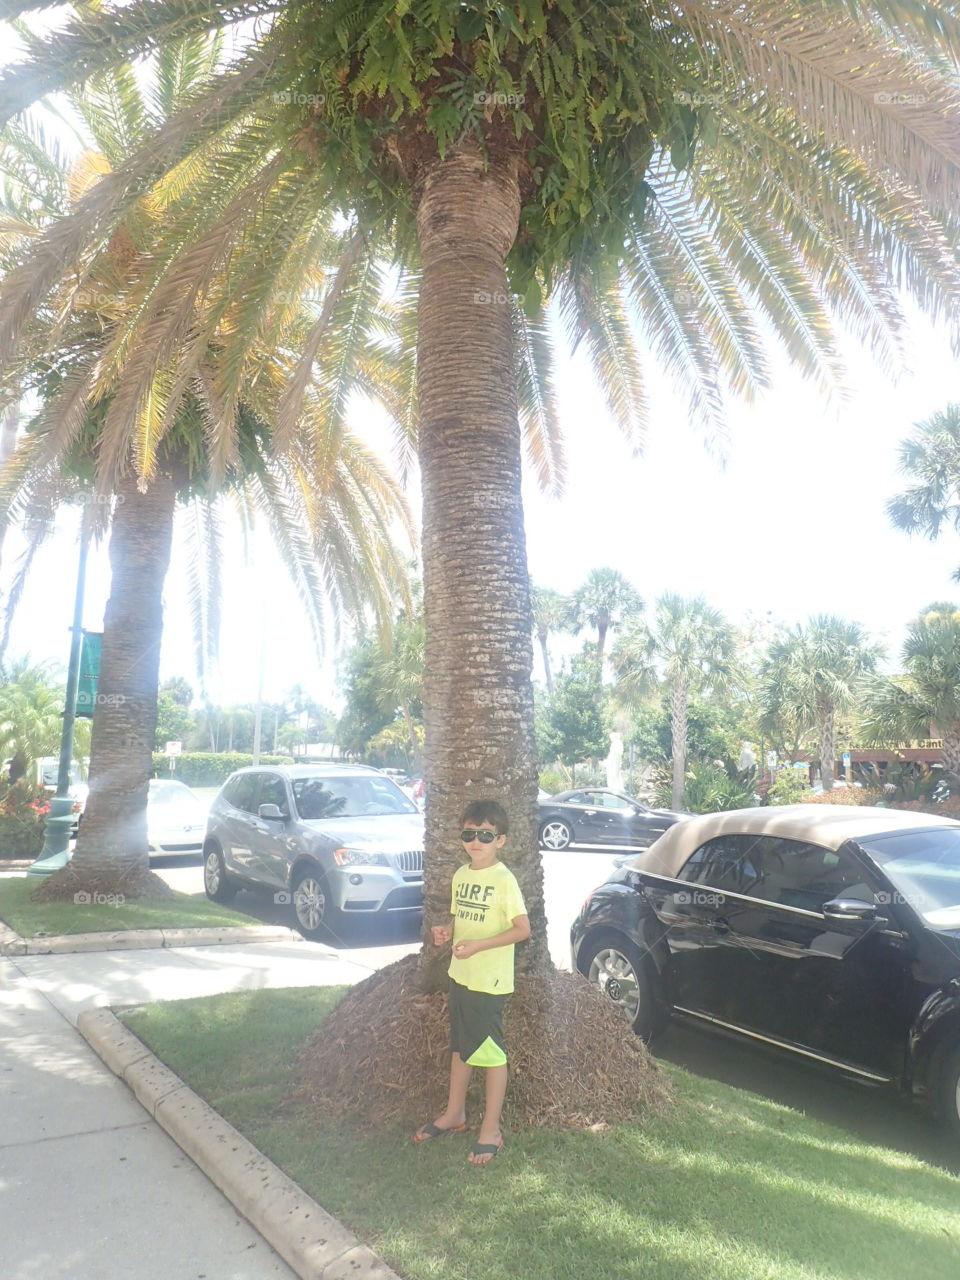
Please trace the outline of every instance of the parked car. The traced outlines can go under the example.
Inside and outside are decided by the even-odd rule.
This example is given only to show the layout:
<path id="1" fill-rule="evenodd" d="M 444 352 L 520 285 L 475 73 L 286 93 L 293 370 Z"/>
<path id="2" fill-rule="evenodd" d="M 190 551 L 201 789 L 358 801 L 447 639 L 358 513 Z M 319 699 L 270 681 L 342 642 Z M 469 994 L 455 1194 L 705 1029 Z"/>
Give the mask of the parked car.
<path id="1" fill-rule="evenodd" d="M 573 843 L 635 845 L 648 846 L 667 829 L 686 815 L 673 811 L 650 809 L 632 797 L 612 790 L 589 788 L 562 792 L 547 799 L 539 799 L 539 833 L 541 846 L 549 850 L 563 850 Z"/>
<path id="2" fill-rule="evenodd" d="M 854 1079 L 889 1086 L 923 1098 L 944 1114 L 960 1140 L 960 822 L 926 814 L 869 807 L 799 805 L 731 811 L 691 818 L 674 826 L 647 850 L 626 860 L 587 900 L 571 931 L 573 965 L 611 999 L 645 1039 L 675 1017 L 771 1046 L 799 1060 L 822 1064 Z"/>
<path id="3" fill-rule="evenodd" d="M 71 834 L 76 836 L 90 790 L 88 784 L 84 779 L 77 762 L 73 761 L 70 766 L 69 783 L 69 794 L 72 800 L 73 824 Z M 37 761 L 37 768 L 41 785 L 51 797 L 56 793 L 59 773 L 59 759 L 52 757 L 44 757 Z"/>
<path id="4" fill-rule="evenodd" d="M 202 855 L 207 817 L 206 807 L 192 789 L 176 779 L 150 779 L 147 806 L 148 852 L 150 858 L 165 855 Z"/>
<path id="5" fill-rule="evenodd" d="M 328 764 L 242 769 L 228 779 L 211 804 L 204 847 L 204 882 L 207 895 L 217 901 L 228 901 L 240 886 L 270 888 L 278 902 L 291 902 L 297 926 L 306 938 L 317 939 L 327 931 L 340 932 L 351 918 L 416 911 L 422 908 L 423 818 L 414 803 L 383 772 L 362 766 Z"/>

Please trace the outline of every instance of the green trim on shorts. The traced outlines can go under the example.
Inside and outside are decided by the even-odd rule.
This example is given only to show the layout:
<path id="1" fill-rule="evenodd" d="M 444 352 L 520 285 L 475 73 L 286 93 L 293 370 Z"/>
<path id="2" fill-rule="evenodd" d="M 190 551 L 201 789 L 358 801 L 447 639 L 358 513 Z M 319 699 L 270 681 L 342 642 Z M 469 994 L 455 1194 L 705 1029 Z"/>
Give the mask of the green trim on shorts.
<path id="1" fill-rule="evenodd" d="M 489 1035 L 478 1048 L 465 1062 L 472 1067 L 488 1068 L 506 1065 L 507 1059 L 505 1052 Z"/>

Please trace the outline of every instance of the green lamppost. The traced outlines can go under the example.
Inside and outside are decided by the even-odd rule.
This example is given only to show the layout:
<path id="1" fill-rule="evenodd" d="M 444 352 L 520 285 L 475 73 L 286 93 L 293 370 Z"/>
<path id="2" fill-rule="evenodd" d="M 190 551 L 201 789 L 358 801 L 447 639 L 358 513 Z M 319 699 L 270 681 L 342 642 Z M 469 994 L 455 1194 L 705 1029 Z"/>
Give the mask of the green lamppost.
<path id="1" fill-rule="evenodd" d="M 56 794 L 51 801 L 51 807 L 46 819 L 44 845 L 37 859 L 28 870 L 28 875 L 47 875 L 64 867 L 70 860 L 69 842 L 73 823 L 73 799 L 70 793 L 70 778 L 73 755 L 73 742 L 83 634 L 82 620 L 86 565 L 92 525 L 92 506 L 88 503 L 84 508 L 81 526 L 80 545 L 70 652 Z"/>

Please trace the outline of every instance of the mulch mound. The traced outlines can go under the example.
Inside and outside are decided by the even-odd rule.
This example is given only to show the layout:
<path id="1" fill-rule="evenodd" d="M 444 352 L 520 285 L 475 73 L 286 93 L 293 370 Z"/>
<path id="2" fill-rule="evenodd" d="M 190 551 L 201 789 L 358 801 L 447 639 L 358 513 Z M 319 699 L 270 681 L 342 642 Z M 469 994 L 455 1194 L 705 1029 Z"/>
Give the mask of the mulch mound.
<path id="1" fill-rule="evenodd" d="M 517 976 L 515 994 L 507 1001 L 504 1025 L 511 1077 L 503 1116 L 514 1127 L 602 1127 L 648 1111 L 661 1111 L 673 1096 L 665 1076 L 613 1005 L 580 975 L 553 971 L 537 977 Z M 419 987 L 419 958 L 408 956 L 353 987 L 299 1053 L 302 1084 L 297 1097 L 325 1117 L 350 1118 L 366 1131 L 398 1123 L 420 1125 L 441 1111 L 446 1099 L 449 1063 L 446 993 L 424 993 Z M 475 1071 L 471 1087 L 477 1119 L 482 1108 L 482 1071 Z"/>
<path id="2" fill-rule="evenodd" d="M 77 893 L 87 893 L 91 895 L 121 895 L 124 901 L 159 901 L 171 899 L 176 896 L 173 890 L 156 874 L 148 870 L 122 875 L 93 872 L 85 868 L 74 868 L 73 864 L 68 864 L 65 868 L 52 874 L 40 883 L 29 895 L 31 901 L 42 902 L 74 901 Z"/>

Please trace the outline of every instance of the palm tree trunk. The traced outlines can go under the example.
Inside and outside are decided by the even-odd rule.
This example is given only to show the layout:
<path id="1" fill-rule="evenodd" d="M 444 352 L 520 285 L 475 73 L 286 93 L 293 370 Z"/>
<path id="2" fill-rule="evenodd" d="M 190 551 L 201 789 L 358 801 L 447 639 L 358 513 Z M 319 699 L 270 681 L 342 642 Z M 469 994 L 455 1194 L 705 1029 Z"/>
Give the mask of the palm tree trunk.
<path id="1" fill-rule="evenodd" d="M 817 699 L 816 712 L 819 742 L 821 782 L 825 791 L 831 791 L 835 775 L 836 758 L 835 745 L 835 709 L 833 703 L 826 696 Z"/>
<path id="2" fill-rule="evenodd" d="M 949 774 L 954 785 L 960 781 L 960 722 L 952 722 L 944 727 L 941 732 L 942 740 L 941 754 L 945 773 Z"/>
<path id="3" fill-rule="evenodd" d="M 172 475 L 157 474 L 143 493 L 138 490 L 136 475 L 125 476 L 119 484 L 110 540 L 111 592 L 105 613 L 100 677 L 92 729 L 89 795 L 72 863 L 68 871 L 102 887 L 107 883 L 129 896 L 137 892 L 137 880 L 148 873 L 146 806 L 157 715 L 158 670 L 163 620 L 162 589 L 169 562 L 176 491 Z"/>
<path id="4" fill-rule="evenodd" d="M 548 647 L 548 641 L 549 633 L 547 629 L 542 629 L 538 631 L 538 639 L 540 644 L 546 683 L 548 694 L 553 694 L 554 690 L 554 683 L 550 661 Z"/>
<path id="5" fill-rule="evenodd" d="M 685 784 L 685 776 L 688 740 L 688 686 L 685 680 L 676 681 L 671 691 L 671 725 L 673 774 L 672 781 L 672 809 L 677 810 L 682 809 Z"/>
<path id="6" fill-rule="evenodd" d="M 597 656 L 598 676 L 601 682 L 606 638 L 608 627 L 607 623 L 599 623 L 597 628 L 598 634 Z"/>
<path id="7" fill-rule="evenodd" d="M 464 860 L 456 835 L 460 811 L 471 800 L 496 797 L 505 807 L 512 823 L 503 859 L 519 879 L 532 923 L 532 938 L 515 954 L 518 972 L 541 971 L 549 965 L 541 865 L 537 843 L 537 759 L 533 725 L 532 668 L 532 619 L 521 500 L 521 449 L 510 304 L 504 262 L 517 233 L 520 203 L 516 157 L 492 154 L 487 168 L 473 144 L 451 149 L 426 172 L 416 215 L 423 270 L 419 312 L 418 374 L 423 512 L 424 603 L 426 631 L 424 710 L 426 735 L 425 942 L 431 925 L 449 918 L 450 876 Z M 445 983 L 446 957 L 426 943 L 423 980 L 432 987 Z"/>

